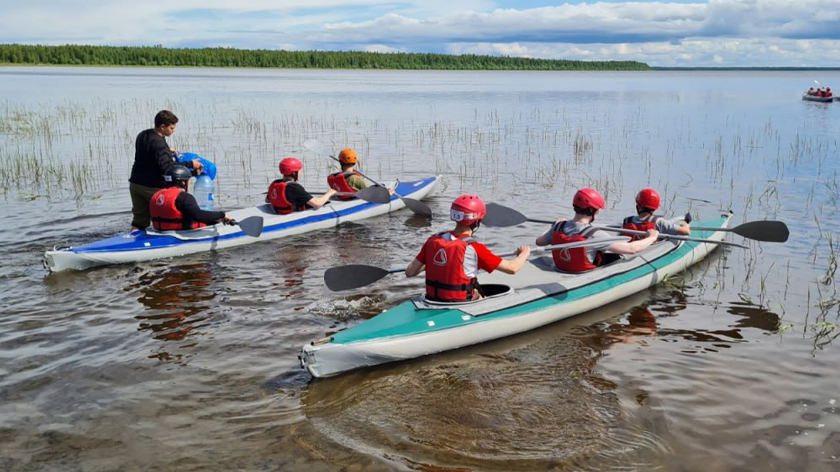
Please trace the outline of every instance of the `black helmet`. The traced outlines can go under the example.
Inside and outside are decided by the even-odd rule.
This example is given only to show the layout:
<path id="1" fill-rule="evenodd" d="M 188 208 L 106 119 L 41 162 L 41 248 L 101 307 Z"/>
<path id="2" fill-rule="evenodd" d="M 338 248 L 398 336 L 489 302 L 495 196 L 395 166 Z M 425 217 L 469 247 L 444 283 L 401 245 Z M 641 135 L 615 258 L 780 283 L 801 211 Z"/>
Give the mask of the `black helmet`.
<path id="1" fill-rule="evenodd" d="M 180 165 L 174 165 L 167 170 L 164 177 L 165 181 L 169 182 L 180 181 L 187 181 L 191 178 L 191 173 L 189 169 L 184 166 Z"/>

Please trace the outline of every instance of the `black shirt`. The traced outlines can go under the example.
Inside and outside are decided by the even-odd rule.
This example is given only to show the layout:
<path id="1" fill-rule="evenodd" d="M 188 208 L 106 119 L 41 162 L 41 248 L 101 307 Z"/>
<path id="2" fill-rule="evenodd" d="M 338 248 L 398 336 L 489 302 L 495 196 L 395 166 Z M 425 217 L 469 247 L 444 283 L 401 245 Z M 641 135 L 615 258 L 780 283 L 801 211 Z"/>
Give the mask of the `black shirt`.
<path id="1" fill-rule="evenodd" d="M 158 134 L 155 129 L 147 129 L 138 134 L 135 143 L 135 159 L 130 176 L 129 181 L 136 184 L 156 188 L 164 188 L 168 186 L 163 177 L 165 173 L 176 161 L 164 137 Z M 191 167 L 191 163 L 184 166 Z"/>
<path id="2" fill-rule="evenodd" d="M 225 216 L 225 213 L 220 211 L 206 211 L 201 209 L 193 195 L 183 191 L 175 200 L 175 207 L 182 212 L 185 222 L 185 227 L 189 227 L 189 224 L 193 221 L 208 224 L 215 224 Z"/>
<path id="3" fill-rule="evenodd" d="M 308 193 L 302 185 L 296 182 L 289 181 L 286 186 L 286 190 L 285 194 L 286 198 L 296 210 L 301 209 L 310 208 L 310 206 L 306 203 L 314 197 L 309 193 Z"/>

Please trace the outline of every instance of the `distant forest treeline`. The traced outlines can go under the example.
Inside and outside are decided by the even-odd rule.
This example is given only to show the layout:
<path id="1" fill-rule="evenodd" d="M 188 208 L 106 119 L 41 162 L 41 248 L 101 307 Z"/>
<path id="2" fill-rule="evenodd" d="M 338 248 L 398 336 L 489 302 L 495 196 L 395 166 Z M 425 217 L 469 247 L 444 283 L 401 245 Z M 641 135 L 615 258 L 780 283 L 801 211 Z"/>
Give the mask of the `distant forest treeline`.
<path id="1" fill-rule="evenodd" d="M 472 55 L 452 55 L 421 53 L 393 53 L 322 51 L 248 50 L 225 48 L 172 49 L 159 46 L 147 47 L 92 46 L 78 45 L 48 46 L 40 45 L 0 44 L 0 64 L 40 64 L 59 65 L 223 67 L 274 68 L 415 69 L 475 70 L 651 70 L 647 64 L 634 61 L 582 61 L 538 59 Z"/>

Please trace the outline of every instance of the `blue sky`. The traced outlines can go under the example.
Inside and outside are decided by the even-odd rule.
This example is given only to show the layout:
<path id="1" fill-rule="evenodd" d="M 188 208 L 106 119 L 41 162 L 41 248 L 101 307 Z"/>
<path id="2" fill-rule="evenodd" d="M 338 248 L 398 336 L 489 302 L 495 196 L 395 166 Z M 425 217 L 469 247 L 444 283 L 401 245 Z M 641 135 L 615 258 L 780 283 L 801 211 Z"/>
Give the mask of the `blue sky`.
<path id="1" fill-rule="evenodd" d="M 639 60 L 655 66 L 840 66 L 840 0 L 711 0 L 629 1 L 467 0 L 186 0 L 152 3 L 133 0 L 88 0 L 82 3 L 63 0 L 34 0 L 26 2 L 0 0 L 0 43 L 127 45 L 162 45 L 168 47 L 200 47 L 217 46 L 256 49 L 319 50 L 356 50 L 390 52 L 433 52 L 451 54 L 483 54 L 556 59 L 600 60 Z"/>

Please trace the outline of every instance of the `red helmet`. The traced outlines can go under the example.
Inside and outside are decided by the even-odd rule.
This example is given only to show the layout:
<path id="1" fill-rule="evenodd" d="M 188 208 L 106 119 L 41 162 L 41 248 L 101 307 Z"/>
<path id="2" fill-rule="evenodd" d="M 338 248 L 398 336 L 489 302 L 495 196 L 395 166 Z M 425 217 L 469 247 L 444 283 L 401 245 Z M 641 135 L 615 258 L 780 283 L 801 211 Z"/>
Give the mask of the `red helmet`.
<path id="1" fill-rule="evenodd" d="M 605 209 L 605 201 L 602 195 L 592 188 L 583 188 L 576 192 L 573 198 L 573 206 L 582 209 Z"/>
<path id="2" fill-rule="evenodd" d="M 450 219 L 461 224 L 469 226 L 483 219 L 486 214 L 486 207 L 482 199 L 474 195 L 464 194 L 455 199 L 451 206 L 450 215 Z"/>
<path id="3" fill-rule="evenodd" d="M 287 157 L 280 161 L 279 166 L 279 170 L 281 174 L 286 175 L 291 175 L 301 170 L 303 167 L 302 163 L 296 158 L 292 157 Z"/>
<path id="4" fill-rule="evenodd" d="M 636 205 L 640 207 L 652 210 L 658 210 L 660 203 L 660 196 L 655 190 L 650 188 L 647 188 L 642 190 L 637 194 L 636 199 Z"/>

